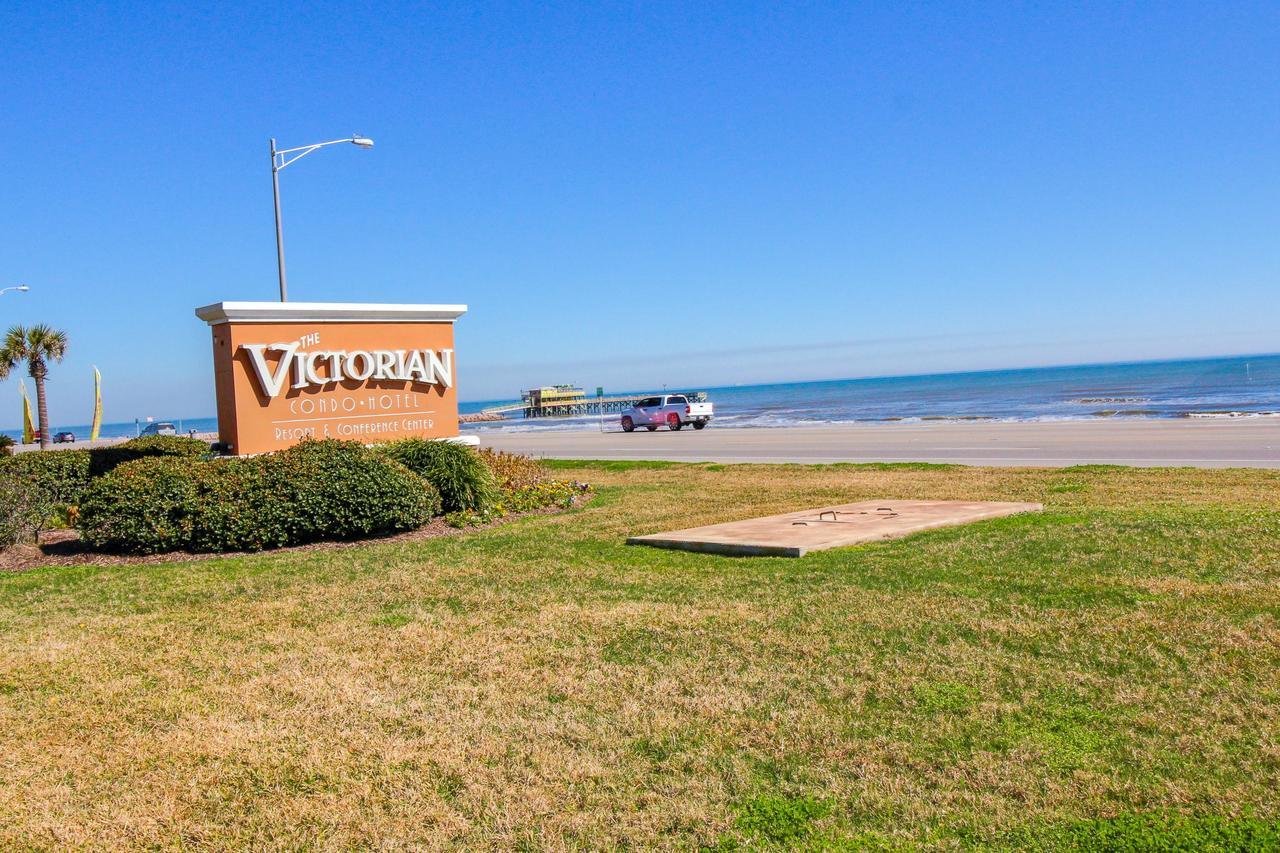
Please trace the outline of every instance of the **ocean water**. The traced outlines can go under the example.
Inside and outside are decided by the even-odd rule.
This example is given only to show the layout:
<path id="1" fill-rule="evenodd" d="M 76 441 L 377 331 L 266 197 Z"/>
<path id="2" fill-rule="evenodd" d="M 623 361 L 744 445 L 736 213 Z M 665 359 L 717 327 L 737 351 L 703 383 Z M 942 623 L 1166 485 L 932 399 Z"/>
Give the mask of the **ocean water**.
<path id="1" fill-rule="evenodd" d="M 779 427 L 864 422 L 915 422 L 937 420 L 1039 421 L 1114 418 L 1226 418 L 1280 416 L 1280 355 L 1093 365 L 878 378 L 682 389 L 705 390 L 716 407 L 715 427 Z M 464 425 L 466 431 L 517 431 L 599 429 L 599 416 L 525 420 L 517 416 L 509 421 Z M 499 401 L 463 405 L 463 411 L 478 411 Z M 617 414 L 605 417 L 606 427 L 616 428 Z M 621 395 L 629 392 L 605 388 L 607 395 Z"/>
<path id="2" fill-rule="evenodd" d="M 116 423 L 103 423 L 100 430 L 100 438 L 133 437 L 138 434 L 138 430 L 147 427 L 145 421 L 140 424 L 131 421 Z M 217 419 L 213 417 L 174 419 L 169 420 L 178 428 L 179 435 L 185 435 L 191 428 L 201 433 L 217 431 Z M 78 440 L 87 440 L 90 432 L 90 424 L 63 424 L 55 422 L 51 427 L 51 434 L 66 431 L 73 432 Z M 9 429 L 1 432 L 17 440 L 21 438 L 21 431 Z M 166 420 L 158 417 L 157 421 Z"/>
<path id="3" fill-rule="evenodd" d="M 1020 421 L 1116 418 L 1224 418 L 1280 416 L 1280 355 L 1095 365 L 843 380 L 679 389 L 688 391 L 705 390 L 716 407 L 715 427 L 779 427 L 856 422 L 915 422 L 933 420 L 987 420 Z M 517 416 L 505 421 L 462 425 L 465 432 L 599 429 L 599 416 L 524 420 Z M 216 432 L 216 418 L 172 418 L 182 431 Z M 137 425 L 131 421 L 102 425 L 102 437 L 135 436 Z M 54 424 L 54 431 L 70 430 L 83 439 L 89 433 L 88 425 Z M 505 400 L 462 403 L 461 412 L 476 412 Z M 606 389 L 606 395 L 655 393 L 654 389 Z M 605 417 L 606 427 L 617 429 L 617 414 Z"/>

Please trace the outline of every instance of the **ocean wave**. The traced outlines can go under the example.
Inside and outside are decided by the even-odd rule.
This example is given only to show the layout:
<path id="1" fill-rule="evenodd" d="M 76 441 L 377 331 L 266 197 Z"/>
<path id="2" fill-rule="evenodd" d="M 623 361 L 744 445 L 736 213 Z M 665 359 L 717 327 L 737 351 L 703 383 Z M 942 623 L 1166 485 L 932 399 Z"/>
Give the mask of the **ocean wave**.
<path id="1" fill-rule="evenodd" d="M 1140 403 L 1151 402 L 1151 397 L 1113 396 L 1109 397 L 1103 396 L 1101 397 L 1085 397 L 1075 398 L 1068 401 L 1072 403 L 1086 405 L 1120 404 L 1129 403 Z"/>
<path id="2" fill-rule="evenodd" d="M 1275 417 L 1280 416 L 1280 411 L 1246 411 L 1220 410 L 1218 411 L 1191 411 L 1179 413 L 1178 417 L 1197 419 L 1229 419 L 1263 417 Z"/>

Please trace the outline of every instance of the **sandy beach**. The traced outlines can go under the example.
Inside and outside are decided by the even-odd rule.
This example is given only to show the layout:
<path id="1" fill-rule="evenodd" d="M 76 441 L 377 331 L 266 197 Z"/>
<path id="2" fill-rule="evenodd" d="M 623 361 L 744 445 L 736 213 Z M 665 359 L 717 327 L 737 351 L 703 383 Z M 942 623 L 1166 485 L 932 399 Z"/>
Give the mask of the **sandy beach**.
<path id="1" fill-rule="evenodd" d="M 645 432 L 554 431 L 513 433 L 479 432 L 482 446 L 548 458 L 738 462 L 890 462 L 915 461 L 1004 466 L 1064 466 L 1095 463 L 1148 466 L 1241 467 L 1280 468 L 1280 419 L 1263 417 L 1233 420 L 1151 419 L 1044 422 L 941 422 L 898 424 L 857 424 L 814 427 L 717 429 Z"/>

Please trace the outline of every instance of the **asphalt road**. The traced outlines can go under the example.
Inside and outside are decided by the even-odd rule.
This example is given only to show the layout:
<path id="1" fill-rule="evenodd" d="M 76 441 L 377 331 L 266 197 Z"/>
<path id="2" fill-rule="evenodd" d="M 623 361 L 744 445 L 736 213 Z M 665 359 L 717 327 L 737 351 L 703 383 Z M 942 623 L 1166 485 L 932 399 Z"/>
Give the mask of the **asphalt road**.
<path id="1" fill-rule="evenodd" d="M 718 429 L 714 423 L 704 430 L 615 432 L 581 431 L 477 432 L 484 446 L 547 458 L 737 462 L 873 462 L 918 461 L 1001 466 L 1065 466 L 1081 464 L 1114 464 L 1144 466 L 1243 467 L 1280 468 L 1280 418 L 1261 417 L 1234 419 L 1144 419 L 1048 422 L 942 422 L 899 424 L 859 424 L 813 427 Z"/>

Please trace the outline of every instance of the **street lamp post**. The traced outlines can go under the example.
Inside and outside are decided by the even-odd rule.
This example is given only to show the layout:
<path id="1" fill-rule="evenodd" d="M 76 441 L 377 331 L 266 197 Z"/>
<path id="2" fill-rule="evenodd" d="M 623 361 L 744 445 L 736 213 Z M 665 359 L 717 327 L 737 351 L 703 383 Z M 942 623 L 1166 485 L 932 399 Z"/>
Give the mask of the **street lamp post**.
<path id="1" fill-rule="evenodd" d="M 365 149 L 373 148 L 373 139 L 356 135 L 352 137 L 285 149 L 277 149 L 275 137 L 270 140 L 270 148 L 274 203 L 280 298 L 281 303 L 287 300 L 286 273 L 284 255 L 278 174 L 281 170 L 317 149 L 336 144 L 349 143 Z"/>
<path id="2" fill-rule="evenodd" d="M 0 295 L 11 291 L 22 292 L 28 292 L 31 288 L 26 285 L 20 285 L 3 288 L 0 288 Z"/>

